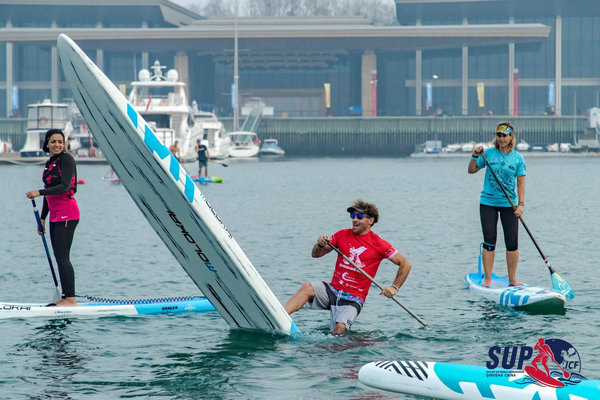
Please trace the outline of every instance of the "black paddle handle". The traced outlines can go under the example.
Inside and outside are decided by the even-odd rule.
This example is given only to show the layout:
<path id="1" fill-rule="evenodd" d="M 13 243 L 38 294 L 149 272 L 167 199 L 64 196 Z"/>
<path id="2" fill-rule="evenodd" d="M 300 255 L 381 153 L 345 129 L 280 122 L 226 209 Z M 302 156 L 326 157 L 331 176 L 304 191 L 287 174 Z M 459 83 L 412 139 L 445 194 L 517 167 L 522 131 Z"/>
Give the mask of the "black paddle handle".
<path id="1" fill-rule="evenodd" d="M 522 216 L 518 216 L 519 219 L 544 261 L 550 270 L 551 275 L 555 272 L 552 267 L 547 260 L 547 259 L 524 220 Z M 506 190 L 493 169 L 490 165 L 487 159 L 483 153 L 481 154 L 488 168 L 499 185 L 514 211 L 517 208 Z"/>

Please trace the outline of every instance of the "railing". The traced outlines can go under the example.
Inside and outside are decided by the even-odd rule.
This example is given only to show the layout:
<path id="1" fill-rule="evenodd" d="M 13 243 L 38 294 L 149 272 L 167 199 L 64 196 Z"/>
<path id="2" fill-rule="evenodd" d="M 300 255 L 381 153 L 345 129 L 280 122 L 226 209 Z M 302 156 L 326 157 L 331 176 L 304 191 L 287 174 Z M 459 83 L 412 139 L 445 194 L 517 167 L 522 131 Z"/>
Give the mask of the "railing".
<path id="1" fill-rule="evenodd" d="M 416 146 L 428 140 L 441 140 L 443 145 L 458 143 L 491 141 L 496 126 L 499 122 L 508 121 L 514 124 L 518 140 L 523 139 L 531 145 L 546 145 L 556 143 L 574 143 L 574 138 L 584 133 L 587 127 L 588 121 L 586 117 L 557 117 L 529 116 L 516 117 L 387 117 L 365 118 L 358 117 L 310 118 L 262 118 L 256 132 L 261 139 L 275 138 L 288 155 L 303 156 L 358 156 L 381 157 L 401 157 L 410 155 Z M 0 119 L 0 137 L 4 139 L 11 138 L 13 149 L 19 150 L 25 142 L 25 119 Z M 232 118 L 220 119 L 230 132 L 232 125 Z"/>
<path id="2" fill-rule="evenodd" d="M 11 142 L 13 150 L 20 150 L 24 146 L 26 139 L 26 133 L 27 119 L 23 118 L 0 118 L 0 139 Z"/>
<path id="3" fill-rule="evenodd" d="M 514 124 L 518 140 L 523 139 L 531 145 L 546 145 L 554 143 L 574 143 L 574 137 L 584 132 L 587 125 L 587 117 L 501 117 L 415 117 L 339 118 L 289 118 L 285 119 L 263 118 L 257 130 L 260 139 L 275 138 L 288 155 L 315 156 L 362 156 L 389 157 L 408 156 L 413 152 L 416 146 L 428 140 L 441 140 L 443 145 L 470 142 L 487 142 L 492 140 L 495 127 L 499 122 L 508 121 Z"/>

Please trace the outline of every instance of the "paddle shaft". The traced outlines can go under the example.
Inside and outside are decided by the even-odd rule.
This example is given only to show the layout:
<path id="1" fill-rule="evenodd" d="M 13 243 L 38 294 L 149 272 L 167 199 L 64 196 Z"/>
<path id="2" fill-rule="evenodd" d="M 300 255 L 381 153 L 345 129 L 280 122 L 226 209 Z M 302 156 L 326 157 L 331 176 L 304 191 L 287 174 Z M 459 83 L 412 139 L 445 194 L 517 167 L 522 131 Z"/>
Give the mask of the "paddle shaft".
<path id="1" fill-rule="evenodd" d="M 548 268 L 551 274 L 555 274 L 555 271 L 548 261 L 542 250 L 533 235 L 529 229 L 522 216 L 518 216 L 519 219 L 544 261 Z M 481 155 L 490 171 L 498 184 L 502 190 L 514 211 L 517 207 L 514 204 L 508 193 L 494 171 L 491 167 L 487 159 L 483 153 Z"/>
<path id="2" fill-rule="evenodd" d="M 43 242 L 47 258 L 52 275 L 55 287 L 58 288 L 58 283 L 56 275 L 54 269 L 50 254 L 45 235 L 44 228 L 42 225 L 40 216 L 37 207 L 35 200 L 31 199 L 32 204 L 34 213 L 37 223 L 39 232 L 41 233 L 41 237 Z"/>
<path id="3" fill-rule="evenodd" d="M 212 160 L 210 160 L 208 161 L 216 164 L 218 164 L 224 167 L 228 167 L 228 164 L 227 164 L 223 162 Z"/>
<path id="4" fill-rule="evenodd" d="M 336 247 L 331 244 L 328 241 L 328 245 L 347 261 L 349 263 L 354 267 L 363 275 L 367 278 L 381 290 L 385 289 L 381 285 L 373 278 L 351 260 Z M 420 323 L 425 327 L 429 328 L 429 325 L 408 308 L 404 304 L 394 297 L 390 297 L 394 301 L 406 311 Z"/>

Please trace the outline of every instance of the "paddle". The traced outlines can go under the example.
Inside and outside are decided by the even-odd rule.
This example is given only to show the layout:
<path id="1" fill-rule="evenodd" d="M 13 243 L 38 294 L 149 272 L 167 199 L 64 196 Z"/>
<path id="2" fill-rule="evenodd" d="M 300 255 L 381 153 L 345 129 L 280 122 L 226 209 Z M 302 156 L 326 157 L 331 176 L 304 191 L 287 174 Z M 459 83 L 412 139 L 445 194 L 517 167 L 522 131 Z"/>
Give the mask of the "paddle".
<path id="1" fill-rule="evenodd" d="M 518 218 L 529 235 L 531 239 L 549 270 L 551 277 L 553 289 L 561 293 L 569 300 L 574 297 L 574 292 L 569 283 L 560 276 L 549 263 L 546 257 L 525 222 L 522 216 Z M 512 200 L 493 169 L 491 167 L 483 152 L 481 155 L 490 171 L 514 210 L 517 208 L 514 204 Z"/>
<path id="2" fill-rule="evenodd" d="M 209 161 L 216 164 L 218 164 L 224 167 L 228 167 L 228 164 L 223 162 L 211 160 Z"/>
<path id="3" fill-rule="evenodd" d="M 43 229 L 40 216 L 37 207 L 35 200 L 31 199 L 32 204 L 34 213 L 37 223 L 39 232 L 42 232 L 41 236 L 44 246 L 47 258 L 51 272 L 55 287 L 54 301 L 59 300 L 63 297 L 60 289 L 58 283 L 52 262 L 50 254 L 45 235 L 45 231 Z"/>
<path id="4" fill-rule="evenodd" d="M 367 278 L 381 290 L 385 289 L 368 274 L 351 260 L 336 247 L 328 242 L 328 245 L 347 261 L 349 263 L 353 266 L 363 275 Z M 394 297 L 390 297 L 394 301 L 426 328 L 429 328 L 429 325 L 408 308 L 404 304 Z"/>

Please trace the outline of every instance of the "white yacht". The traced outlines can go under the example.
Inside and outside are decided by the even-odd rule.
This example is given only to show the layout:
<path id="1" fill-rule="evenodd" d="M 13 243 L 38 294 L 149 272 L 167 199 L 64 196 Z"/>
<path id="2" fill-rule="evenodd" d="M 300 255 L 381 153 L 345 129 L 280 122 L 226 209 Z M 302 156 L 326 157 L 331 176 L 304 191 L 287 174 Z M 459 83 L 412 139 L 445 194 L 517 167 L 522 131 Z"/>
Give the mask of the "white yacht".
<path id="1" fill-rule="evenodd" d="M 42 150 L 46 131 L 52 128 L 61 129 L 64 133 L 67 139 L 73 131 L 69 110 L 69 105 L 64 103 L 54 103 L 49 99 L 44 99 L 41 103 L 37 103 L 28 105 L 27 122 L 27 136 L 25 144 L 20 153 L 21 157 L 45 157 L 45 153 Z"/>
<path id="2" fill-rule="evenodd" d="M 159 61 L 155 61 L 152 67 L 153 73 L 145 69 L 140 70 L 137 81 L 131 83 L 132 89 L 128 98 L 129 102 L 151 127 L 160 141 L 168 147 L 178 140 L 182 161 L 186 162 L 195 160 L 197 156 L 195 151 L 196 139 L 202 139 L 202 132 L 191 128 L 193 117 L 185 91 L 186 83 L 179 81 L 178 71 L 170 69 L 164 77 L 162 72 L 166 67 L 160 65 Z"/>
<path id="3" fill-rule="evenodd" d="M 260 141 L 256 133 L 247 131 L 236 131 L 228 134 L 231 139 L 231 146 L 230 157 L 237 158 L 248 158 L 257 156 L 260 150 Z"/>
<path id="4" fill-rule="evenodd" d="M 200 132 L 202 143 L 207 146 L 208 152 L 211 159 L 223 159 L 229 157 L 231 148 L 231 139 L 226 132 L 223 124 L 219 121 L 214 113 L 198 109 L 197 102 L 193 100 L 192 105 L 192 110 L 194 119 L 193 130 Z"/>

